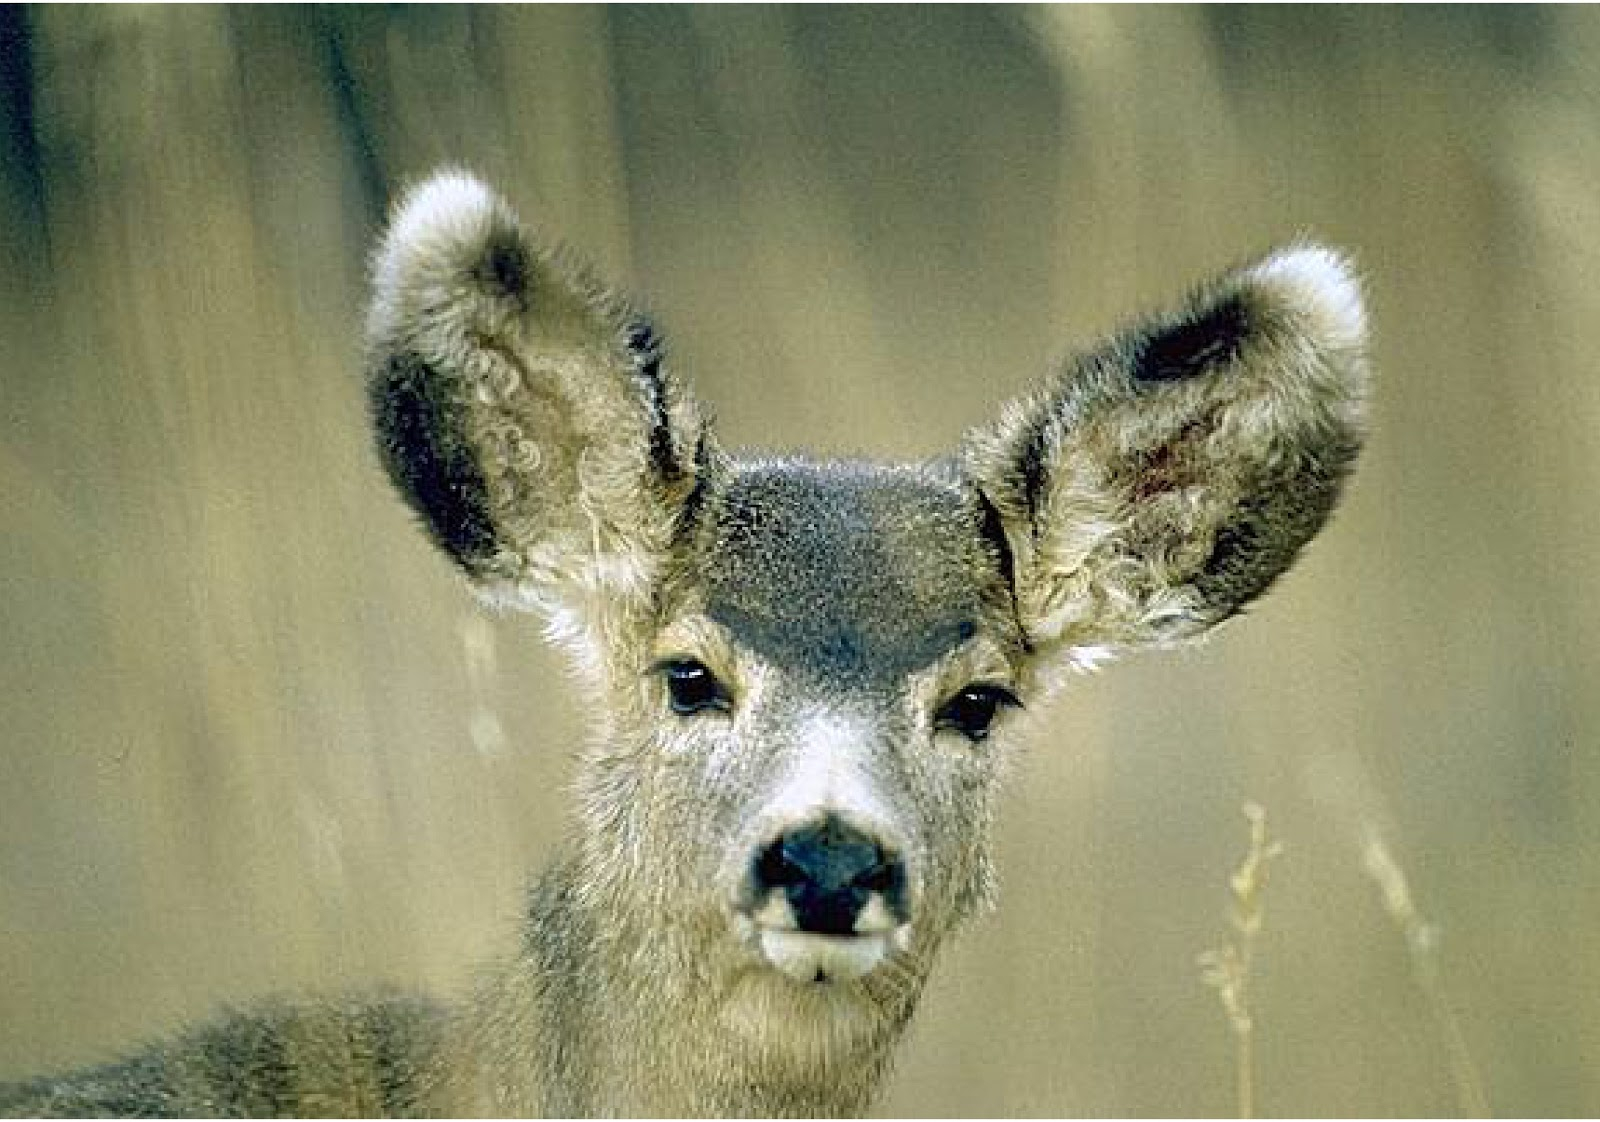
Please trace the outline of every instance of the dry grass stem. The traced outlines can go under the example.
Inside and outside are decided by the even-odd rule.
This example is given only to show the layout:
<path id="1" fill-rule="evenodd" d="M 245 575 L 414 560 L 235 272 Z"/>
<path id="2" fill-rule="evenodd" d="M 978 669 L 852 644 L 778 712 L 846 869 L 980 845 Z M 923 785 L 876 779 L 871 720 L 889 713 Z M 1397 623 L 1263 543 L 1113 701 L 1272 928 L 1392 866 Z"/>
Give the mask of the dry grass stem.
<path id="1" fill-rule="evenodd" d="M 1438 959 L 1439 929 L 1418 912 L 1406 877 L 1386 843 L 1376 831 L 1369 829 L 1363 845 L 1363 865 L 1380 890 L 1385 908 L 1406 943 L 1414 975 L 1438 1027 L 1446 1049 L 1452 1086 L 1461 1112 L 1465 1117 L 1486 1118 L 1492 1115 L 1482 1078 L 1468 1048 L 1461 1024 L 1445 995 Z"/>
<path id="2" fill-rule="evenodd" d="M 1265 812 L 1257 803 L 1246 803 L 1243 810 L 1250 827 L 1249 847 L 1241 866 L 1230 876 L 1229 887 L 1232 902 L 1229 919 L 1233 934 L 1229 941 L 1216 950 L 1206 952 L 1199 957 L 1203 981 L 1217 992 L 1235 1039 L 1235 1070 L 1239 1118 L 1254 1118 L 1255 1088 L 1253 1036 L 1254 1024 L 1250 1002 L 1249 983 L 1256 940 L 1263 926 L 1262 902 L 1269 863 L 1283 851 L 1280 843 L 1268 840 Z"/>

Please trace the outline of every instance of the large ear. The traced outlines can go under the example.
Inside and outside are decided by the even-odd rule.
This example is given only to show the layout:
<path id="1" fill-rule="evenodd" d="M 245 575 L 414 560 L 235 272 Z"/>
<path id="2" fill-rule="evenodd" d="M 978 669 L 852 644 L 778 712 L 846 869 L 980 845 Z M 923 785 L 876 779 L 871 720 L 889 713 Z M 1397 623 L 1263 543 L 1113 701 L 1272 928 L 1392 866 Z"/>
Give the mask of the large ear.
<path id="1" fill-rule="evenodd" d="M 1175 313 L 1150 319 L 1066 365 L 1036 393 L 1007 407 L 998 423 L 970 435 L 963 454 L 966 470 L 994 508 L 1013 555 L 1012 570 L 1020 619 L 1035 647 L 1064 651 L 1081 666 L 1127 649 L 1179 643 L 1230 617 L 1269 587 L 1328 518 L 1362 444 L 1367 374 L 1364 315 L 1358 284 L 1339 255 L 1309 245 L 1282 251 L 1203 286 Z"/>
<path id="2" fill-rule="evenodd" d="M 370 403 L 381 452 L 390 476 L 436 541 L 488 597 L 518 605 L 574 605 L 600 594 L 614 600 L 647 593 L 668 551 L 709 455 L 702 418 L 691 398 L 667 371 L 660 343 L 651 326 L 571 262 L 536 248 L 507 205 L 478 181 L 459 173 L 444 173 L 405 196 L 375 257 L 367 357 Z"/>

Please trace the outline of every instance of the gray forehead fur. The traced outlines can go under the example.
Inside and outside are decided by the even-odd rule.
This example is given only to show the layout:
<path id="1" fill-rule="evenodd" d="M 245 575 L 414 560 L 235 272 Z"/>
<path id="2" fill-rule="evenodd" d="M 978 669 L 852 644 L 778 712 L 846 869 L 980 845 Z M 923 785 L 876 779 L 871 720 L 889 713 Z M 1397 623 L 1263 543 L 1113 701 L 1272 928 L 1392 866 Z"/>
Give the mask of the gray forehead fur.
<path id="1" fill-rule="evenodd" d="M 935 469 L 849 463 L 767 462 L 738 465 L 709 507 L 699 566 L 706 580 L 708 614 L 743 644 L 782 666 L 865 686 L 885 684 L 931 662 L 973 636 L 1001 589 L 1000 566 L 986 541 L 972 493 Z"/>

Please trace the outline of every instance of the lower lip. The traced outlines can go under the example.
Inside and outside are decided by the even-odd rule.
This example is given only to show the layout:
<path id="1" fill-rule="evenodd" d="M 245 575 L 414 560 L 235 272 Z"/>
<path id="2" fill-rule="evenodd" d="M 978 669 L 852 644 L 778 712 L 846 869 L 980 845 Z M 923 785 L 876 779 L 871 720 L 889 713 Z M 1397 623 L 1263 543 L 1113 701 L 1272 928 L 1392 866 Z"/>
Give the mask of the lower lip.
<path id="1" fill-rule="evenodd" d="M 841 936 L 824 935 L 798 931 L 758 928 L 758 942 L 762 953 L 769 963 L 796 981 L 819 984 L 850 981 L 862 977 L 877 967 L 889 955 L 890 938 L 880 934 Z"/>

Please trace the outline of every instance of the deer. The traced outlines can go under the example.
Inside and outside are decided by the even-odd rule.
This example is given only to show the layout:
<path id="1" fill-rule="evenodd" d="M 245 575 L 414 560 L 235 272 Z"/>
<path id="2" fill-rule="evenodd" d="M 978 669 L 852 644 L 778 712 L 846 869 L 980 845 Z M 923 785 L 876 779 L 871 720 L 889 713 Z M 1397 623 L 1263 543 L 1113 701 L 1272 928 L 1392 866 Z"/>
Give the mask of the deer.
<path id="1" fill-rule="evenodd" d="M 573 664 L 575 689 L 593 725 L 574 770 L 567 842 L 529 890 L 518 950 L 455 1003 L 395 993 L 268 1003 L 223 1014 L 115 1062 L 12 1086 L 0 1096 L 7 1113 L 42 1115 L 856 1115 L 871 1107 L 939 952 L 954 931 L 996 902 L 991 836 L 1001 779 L 1044 705 L 1072 674 L 1134 651 L 1177 647 L 1202 638 L 1267 591 L 1329 519 L 1365 440 L 1369 376 L 1362 285 L 1342 254 L 1302 240 L 1229 269 L 1064 362 L 941 457 L 910 465 L 725 450 L 649 320 L 568 252 L 546 249 L 500 195 L 464 170 L 438 172 L 402 196 L 374 255 L 364 368 L 381 464 L 425 533 L 486 603 L 534 614 Z"/>

